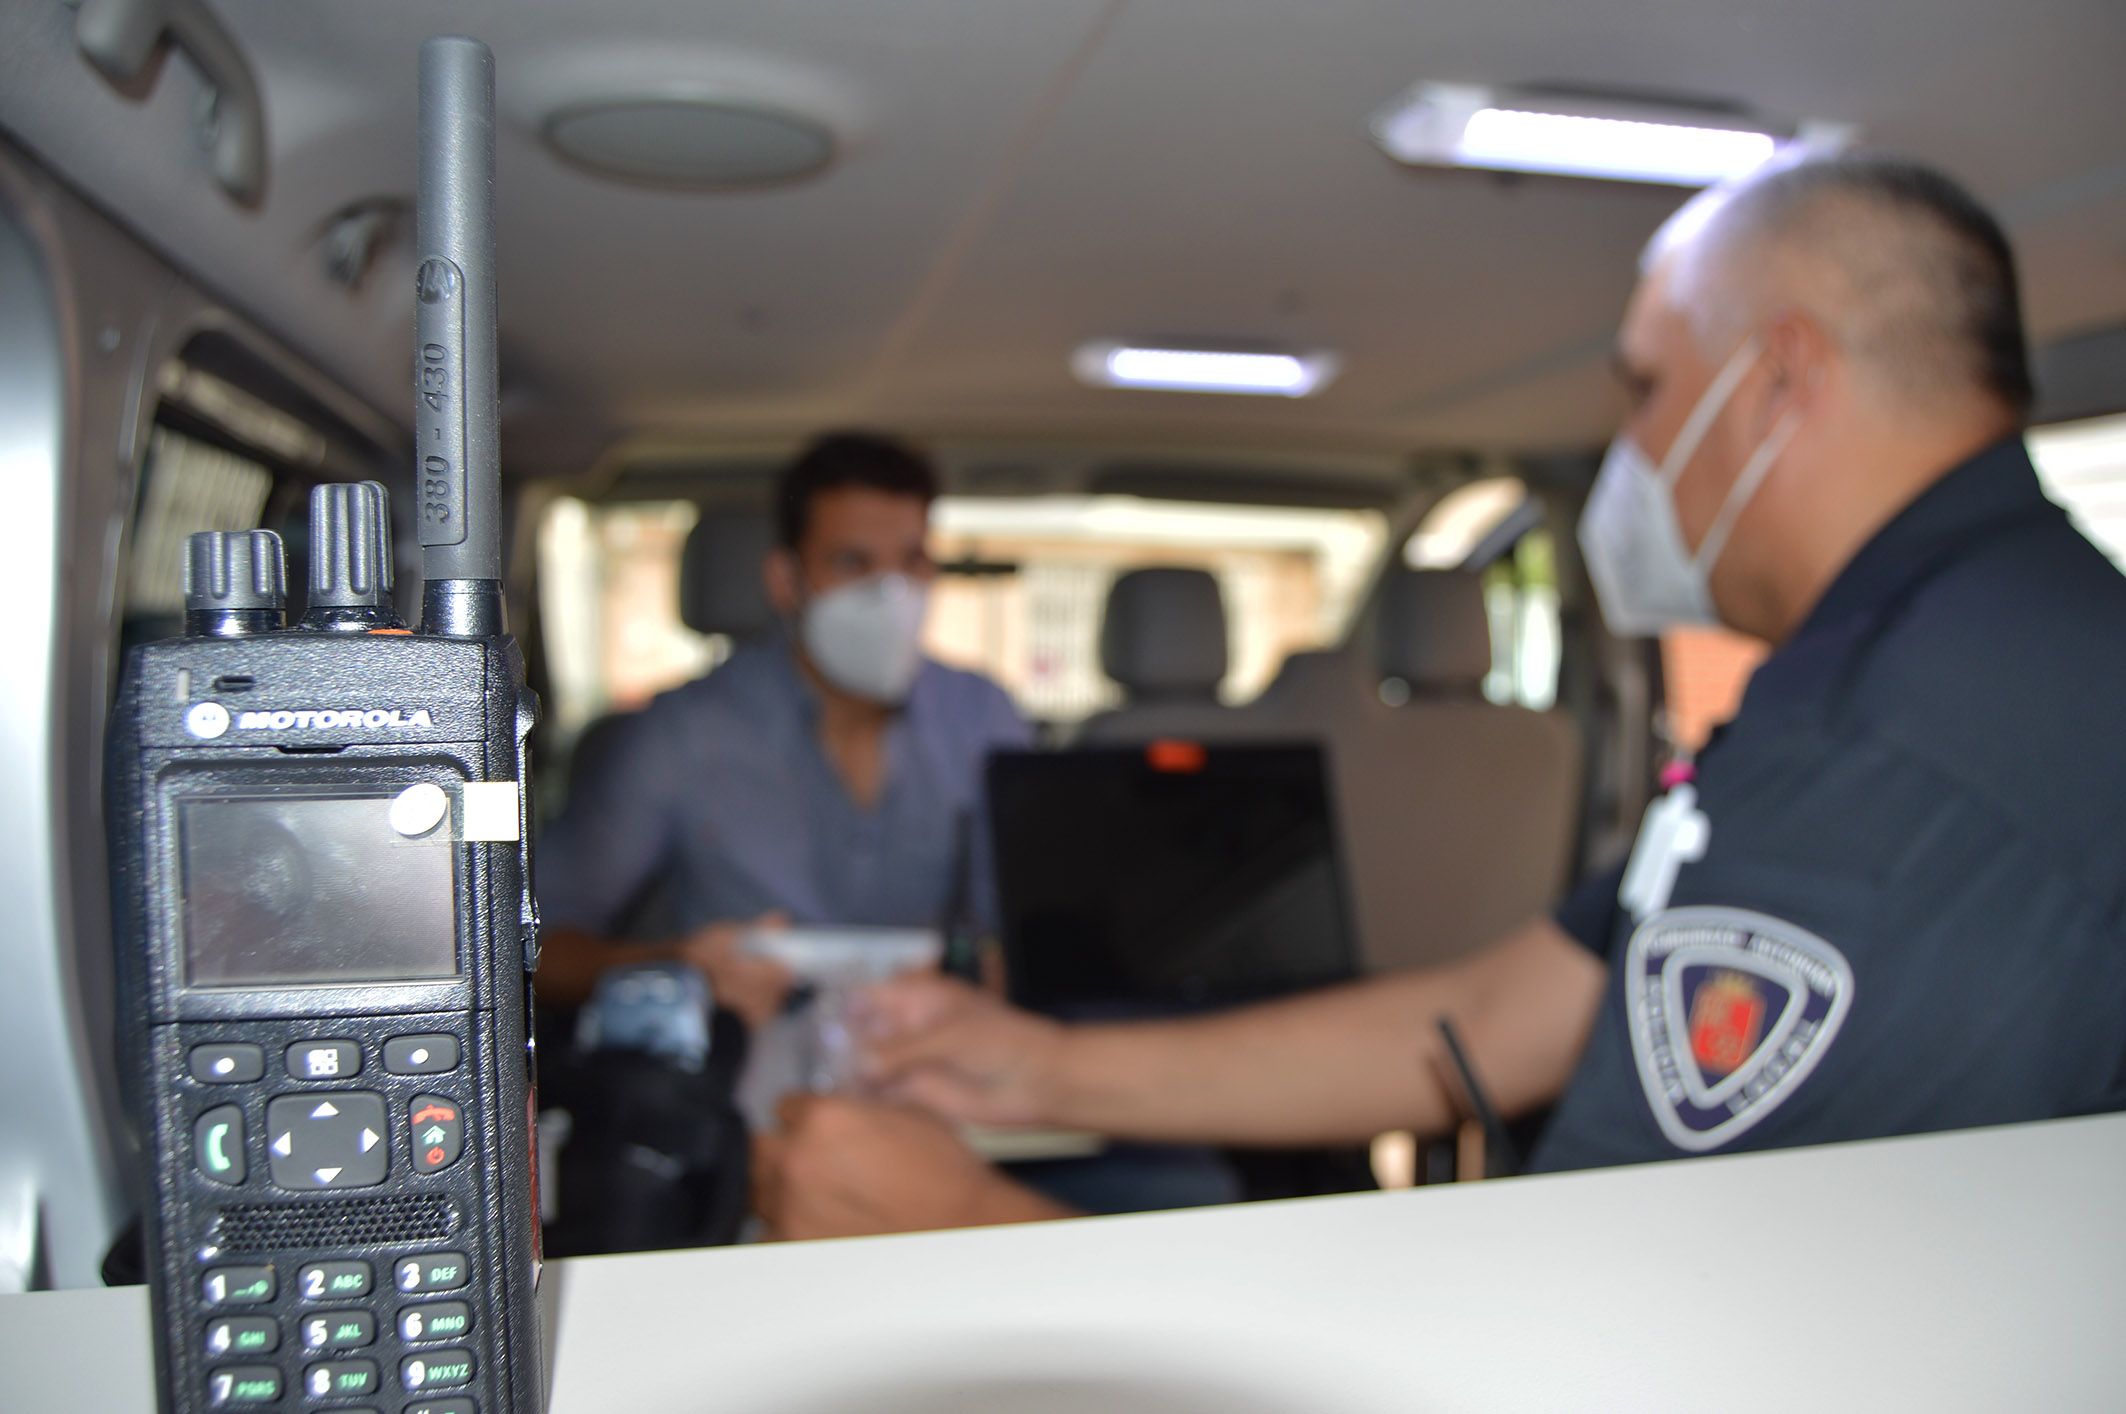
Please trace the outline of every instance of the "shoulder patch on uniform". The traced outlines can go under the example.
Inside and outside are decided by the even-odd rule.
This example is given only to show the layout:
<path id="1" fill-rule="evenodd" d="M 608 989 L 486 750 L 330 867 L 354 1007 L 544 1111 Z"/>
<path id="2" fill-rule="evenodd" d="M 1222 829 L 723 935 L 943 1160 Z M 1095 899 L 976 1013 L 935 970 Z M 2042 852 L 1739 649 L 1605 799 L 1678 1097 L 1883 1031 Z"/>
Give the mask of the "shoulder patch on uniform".
<path id="1" fill-rule="evenodd" d="M 1648 1104 L 1667 1139 L 1689 1153 L 1707 1152 L 1731 1141 L 1767 1117 L 1800 1086 L 1832 1043 L 1853 1003 L 1854 979 L 1848 962 L 1833 945 L 1793 924 L 1755 912 L 1723 907 L 1685 907 L 1661 912 L 1638 928 L 1629 942 L 1625 964 L 1625 999 L 1633 1052 Z"/>

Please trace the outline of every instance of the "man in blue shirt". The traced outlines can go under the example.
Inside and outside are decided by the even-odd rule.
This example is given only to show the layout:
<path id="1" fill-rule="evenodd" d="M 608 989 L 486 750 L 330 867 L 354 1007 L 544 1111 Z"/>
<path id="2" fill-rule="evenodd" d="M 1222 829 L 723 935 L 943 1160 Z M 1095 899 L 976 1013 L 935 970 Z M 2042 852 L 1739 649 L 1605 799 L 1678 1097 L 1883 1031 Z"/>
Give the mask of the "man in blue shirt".
<path id="1" fill-rule="evenodd" d="M 1655 238 L 1619 338 L 1618 361 L 1633 407 L 1590 495 L 1580 538 L 1605 619 L 1622 635 L 1717 619 L 1774 645 L 1735 718 L 1650 811 L 1629 865 L 1465 961 L 1210 1019 L 1068 1030 L 937 981 L 899 983 L 877 995 L 872 1077 L 907 1108 L 818 1100 L 799 1113 L 763 1189 L 775 1228 L 799 1236 L 1054 1216 L 1058 1207 L 981 1167 L 933 1117 L 1071 1126 L 1131 1137 L 1255 1144 L 1338 1143 L 1393 1129 L 1448 1132 L 1460 1106 L 1434 1022 L 1452 1016 L 1497 1107 L 1509 1115 L 1556 1105 L 1533 1166 L 1559 1170 L 2126 1109 L 2126 756 L 2117 723 L 2126 688 L 2126 581 L 2042 494 L 2020 437 L 2031 396 L 2011 253 L 1993 219 L 1943 176 L 1902 162 L 1853 156 L 1777 167 L 1694 200 Z"/>
<path id="2" fill-rule="evenodd" d="M 778 965 L 744 954 L 739 935 L 754 923 L 936 927 L 964 888 L 976 923 L 993 923 L 992 887 L 979 820 L 984 763 L 991 750 L 1028 745 L 1030 731 L 1001 687 L 923 657 L 920 644 L 926 596 L 937 572 L 927 548 L 927 515 L 937 487 L 930 465 L 910 449 L 882 437 L 842 432 L 818 440 L 781 475 L 775 496 L 779 546 L 765 565 L 767 589 L 785 630 L 741 647 L 711 674 L 662 695 L 622 726 L 594 773 L 574 781 L 566 808 L 540 841 L 538 887 L 546 924 L 538 988 L 550 1000 L 580 1001 L 601 971 L 612 964 L 685 959 L 707 974 L 716 1000 L 755 1024 L 778 1009 L 791 980 Z M 666 881 L 682 933 L 664 942 L 618 942 L 610 938 L 620 914 L 653 878 Z"/>

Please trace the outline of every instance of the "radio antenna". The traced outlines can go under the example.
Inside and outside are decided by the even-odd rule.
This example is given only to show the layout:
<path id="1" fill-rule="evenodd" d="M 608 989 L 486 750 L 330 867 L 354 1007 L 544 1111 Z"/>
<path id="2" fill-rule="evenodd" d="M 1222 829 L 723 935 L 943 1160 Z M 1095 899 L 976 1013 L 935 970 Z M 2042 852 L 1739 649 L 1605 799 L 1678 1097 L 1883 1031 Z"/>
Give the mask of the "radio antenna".
<path id="1" fill-rule="evenodd" d="M 415 388 L 418 527 L 425 558 L 421 632 L 453 638 L 488 638 L 505 632 L 501 582 L 499 444 L 494 235 L 494 65 L 488 46 L 468 37 L 437 37 L 422 43 L 419 68 L 419 178 Z"/>

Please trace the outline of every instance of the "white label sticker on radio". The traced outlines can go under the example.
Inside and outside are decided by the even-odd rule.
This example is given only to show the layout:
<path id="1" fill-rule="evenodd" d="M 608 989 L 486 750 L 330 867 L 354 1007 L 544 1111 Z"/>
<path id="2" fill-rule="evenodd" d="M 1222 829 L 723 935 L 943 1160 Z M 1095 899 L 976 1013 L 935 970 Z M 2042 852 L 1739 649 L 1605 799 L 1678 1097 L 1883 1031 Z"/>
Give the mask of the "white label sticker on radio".
<path id="1" fill-rule="evenodd" d="M 519 791 L 516 781 L 497 782 L 466 782 L 463 788 L 463 839 L 467 842 L 514 842 L 520 839 Z"/>

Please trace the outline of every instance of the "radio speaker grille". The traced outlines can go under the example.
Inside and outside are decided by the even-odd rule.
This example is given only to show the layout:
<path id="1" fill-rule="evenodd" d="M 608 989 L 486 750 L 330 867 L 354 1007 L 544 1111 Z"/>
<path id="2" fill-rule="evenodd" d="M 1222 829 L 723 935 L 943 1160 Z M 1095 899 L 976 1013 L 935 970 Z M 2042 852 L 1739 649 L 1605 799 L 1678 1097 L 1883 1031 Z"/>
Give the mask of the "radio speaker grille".
<path id="1" fill-rule="evenodd" d="M 222 1209 L 213 1227 L 213 1244 L 228 1252 L 262 1252 L 290 1250 L 347 1249 L 378 1245 L 447 1239 L 457 1228 L 458 1214 L 455 1205 L 443 1197 L 394 1197 L 309 1203 L 240 1205 Z"/>

